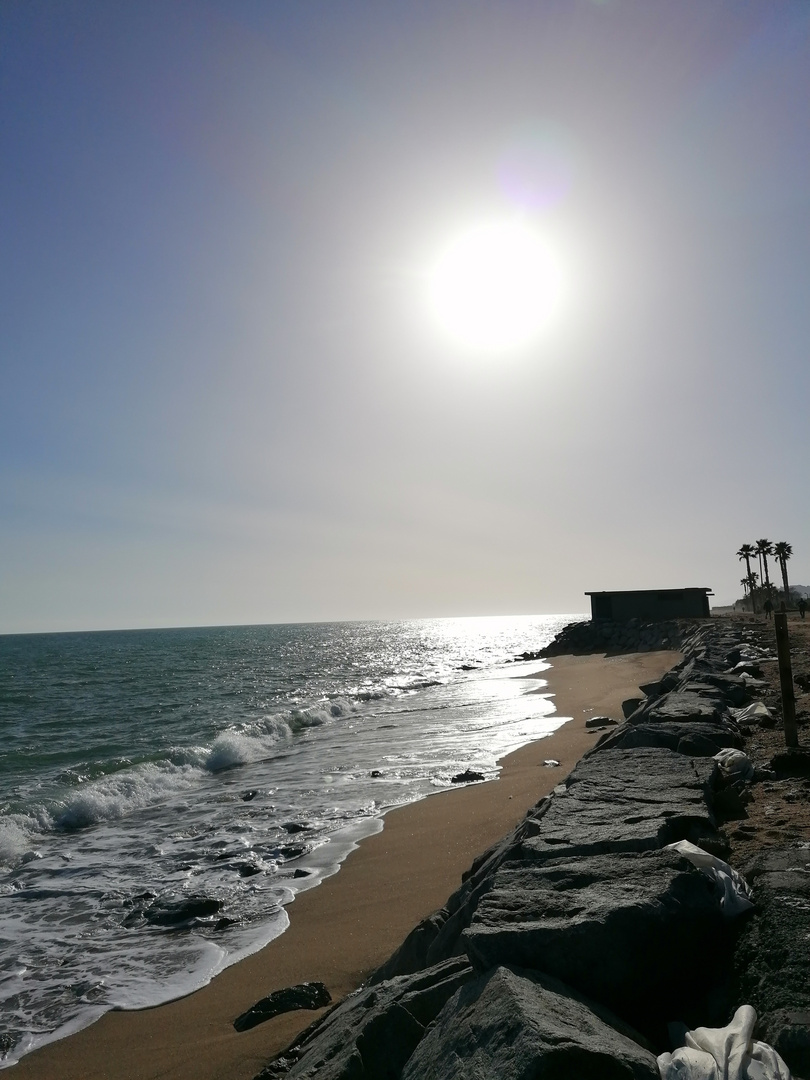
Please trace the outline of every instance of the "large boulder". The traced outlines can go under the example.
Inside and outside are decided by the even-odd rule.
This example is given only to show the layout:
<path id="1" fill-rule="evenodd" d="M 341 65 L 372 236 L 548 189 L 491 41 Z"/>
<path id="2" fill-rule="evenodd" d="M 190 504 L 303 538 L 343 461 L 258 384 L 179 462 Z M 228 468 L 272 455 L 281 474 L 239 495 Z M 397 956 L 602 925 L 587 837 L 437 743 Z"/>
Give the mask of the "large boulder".
<path id="1" fill-rule="evenodd" d="M 696 724 L 680 722 L 636 723 L 626 722 L 603 736 L 588 753 L 609 749 L 629 749 L 641 747 L 663 747 L 688 756 L 714 756 L 720 749 L 729 748 L 741 749 L 745 742 L 736 725 L 730 721 L 723 721 L 715 724 L 709 723 Z"/>
<path id="2" fill-rule="evenodd" d="M 633 722 L 642 723 L 673 722 L 682 722 L 699 723 L 704 722 L 717 723 L 725 710 L 718 699 L 707 697 L 699 693 L 674 691 L 652 700 L 638 709 L 632 714 Z"/>
<path id="3" fill-rule="evenodd" d="M 626 750 L 619 749 L 594 754 L 581 761 L 567 779 L 565 786 L 551 799 L 546 813 L 526 831 L 532 833 L 519 846 L 520 857 L 534 862 L 564 856 L 650 850 L 684 839 L 716 849 L 719 842 L 711 807 L 713 782 L 717 772 L 716 764 L 708 758 L 689 758 L 665 748 L 639 748 Z"/>
<path id="4" fill-rule="evenodd" d="M 540 974 L 500 967 L 461 988 L 446 1005 L 413 1054 L 403 1073 L 403 1080 L 524 1080 L 652 1080 L 658 1080 L 657 1059 L 629 1036 L 618 1031 L 619 1022 L 607 1012 L 556 981 Z"/>
<path id="5" fill-rule="evenodd" d="M 663 1039 L 665 1023 L 677 1018 L 691 1025 L 723 1021 L 723 1013 L 712 1016 L 711 998 L 717 973 L 727 965 L 729 944 L 717 886 L 675 850 L 563 859 L 540 865 L 506 864 L 496 874 L 492 889 L 482 898 L 469 928 L 462 934 L 470 958 L 479 973 L 497 965 L 514 965 L 546 972 L 612 1010 L 629 1023 L 657 1041 Z"/>
<path id="6" fill-rule="evenodd" d="M 681 692 L 688 692 L 701 694 L 708 697 L 720 697 L 726 705 L 736 707 L 742 706 L 750 700 L 750 693 L 744 680 L 732 674 L 708 670 L 695 670 L 680 681 L 678 688 Z"/>
<path id="7" fill-rule="evenodd" d="M 744 873 L 753 890 L 756 903 L 755 912 L 747 919 L 735 952 L 737 1004 L 748 1003 L 756 1009 L 759 1019 L 758 1037 L 775 1047 L 795 1076 L 810 1077 L 810 847 L 797 845 L 763 851 L 744 867 Z"/>
<path id="8" fill-rule="evenodd" d="M 398 1080 L 403 1067 L 422 1037 L 426 1028 L 458 989 L 474 976 L 469 962 L 464 958 L 447 962 L 414 975 L 399 977 L 352 994 L 308 1030 L 274 1062 L 270 1063 L 259 1077 L 317 1078 L 321 1080 Z"/>

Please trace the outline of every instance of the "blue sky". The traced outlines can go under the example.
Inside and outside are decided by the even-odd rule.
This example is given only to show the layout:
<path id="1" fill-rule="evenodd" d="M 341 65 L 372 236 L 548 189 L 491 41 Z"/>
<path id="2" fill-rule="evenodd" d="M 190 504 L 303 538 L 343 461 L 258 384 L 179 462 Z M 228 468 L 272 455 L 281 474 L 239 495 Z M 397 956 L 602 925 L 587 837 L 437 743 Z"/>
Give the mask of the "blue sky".
<path id="1" fill-rule="evenodd" d="M 738 546 L 764 536 L 793 543 L 792 581 L 810 584 L 810 502 L 807 495 L 810 311 L 810 6 L 803 0 L 660 0 L 400 3 L 148 0 L 5 0 L 0 8 L 0 631 L 584 610 L 586 589 L 708 585 L 724 603 L 739 594 Z M 471 355 L 436 332 L 424 302 L 423 274 L 441 243 L 469 223 L 519 212 L 552 237 L 567 269 L 568 303 L 553 333 L 517 353 Z"/>

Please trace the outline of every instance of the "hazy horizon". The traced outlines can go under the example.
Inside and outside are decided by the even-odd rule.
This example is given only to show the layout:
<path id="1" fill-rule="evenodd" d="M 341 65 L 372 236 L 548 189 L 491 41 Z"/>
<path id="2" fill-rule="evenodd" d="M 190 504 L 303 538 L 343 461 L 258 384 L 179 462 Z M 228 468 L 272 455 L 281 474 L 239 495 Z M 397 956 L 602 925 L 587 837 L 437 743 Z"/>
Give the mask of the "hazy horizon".
<path id="1" fill-rule="evenodd" d="M 810 6 L 800 0 L 688 0 L 673 6 L 637 0 L 379 4 L 314 0 L 305 7 L 264 0 L 4 0 L 0 25 L 0 633 L 584 612 L 587 590 L 709 586 L 719 607 L 741 595 L 739 546 L 763 537 L 792 543 L 791 582 L 810 582 L 810 506 L 807 499 L 810 287 Z M 472 280 L 450 318 L 435 297 L 439 259 L 471 230 L 517 223 L 546 247 L 531 287 L 549 310 L 509 339 L 502 322 L 521 324 L 519 250 L 508 247 L 495 277 Z M 441 303 L 453 305 L 466 255 L 449 263 Z M 500 322 L 478 318 L 500 286 Z M 496 266 L 497 244 L 473 270 Z"/>

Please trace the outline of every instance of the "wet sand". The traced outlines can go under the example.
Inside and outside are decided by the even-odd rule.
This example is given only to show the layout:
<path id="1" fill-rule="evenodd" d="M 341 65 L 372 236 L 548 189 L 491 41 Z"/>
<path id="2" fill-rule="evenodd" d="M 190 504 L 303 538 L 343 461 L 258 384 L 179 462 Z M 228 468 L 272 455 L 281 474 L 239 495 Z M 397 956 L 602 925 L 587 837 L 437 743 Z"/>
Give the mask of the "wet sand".
<path id="1" fill-rule="evenodd" d="M 387 813 L 383 831 L 362 841 L 334 876 L 301 895 L 289 906 L 290 928 L 261 951 L 222 972 L 208 986 L 176 1002 L 137 1012 L 112 1012 L 79 1033 L 35 1051 L 6 1073 L 13 1080 L 251 1080 L 266 1062 L 319 1014 L 307 1011 L 286 1014 L 241 1034 L 232 1029 L 233 1019 L 271 991 L 305 981 L 324 981 L 336 1001 L 354 989 L 396 949 L 417 922 L 444 904 L 475 857 L 510 831 L 535 803 L 563 779 L 598 736 L 584 728 L 586 718 L 603 713 L 621 719 L 621 700 L 638 695 L 638 685 L 659 677 L 680 658 L 672 651 L 640 654 L 555 657 L 536 692 L 553 694 L 558 715 L 572 718 L 556 732 L 503 758 L 499 780 L 447 791 Z M 559 759 L 559 767 L 545 767 L 544 759 Z"/>

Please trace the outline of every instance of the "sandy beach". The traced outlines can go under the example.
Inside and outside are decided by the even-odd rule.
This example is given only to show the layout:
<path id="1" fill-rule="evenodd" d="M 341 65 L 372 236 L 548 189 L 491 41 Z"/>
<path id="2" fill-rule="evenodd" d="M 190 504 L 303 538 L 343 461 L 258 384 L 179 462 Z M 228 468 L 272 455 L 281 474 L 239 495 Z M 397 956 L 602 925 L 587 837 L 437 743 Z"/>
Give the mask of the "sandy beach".
<path id="1" fill-rule="evenodd" d="M 521 820 L 528 808 L 559 784 L 597 737 L 585 728 L 586 718 L 603 713 L 621 718 L 621 700 L 638 694 L 638 684 L 658 678 L 676 662 L 679 654 L 670 651 L 612 656 L 557 656 L 537 692 L 552 694 L 558 714 L 572 718 L 551 736 L 528 745 L 502 759 L 498 781 L 447 791 L 386 814 L 383 831 L 363 841 L 335 874 L 318 887 L 300 895 L 289 908 L 290 928 L 266 948 L 227 970 L 198 992 L 166 1005 L 137 1012 L 111 1012 L 89 1028 L 28 1055 L 7 1074 L 19 1080 L 251 1080 L 273 1054 L 283 1047 L 318 1014 L 296 1011 L 239 1034 L 232 1028 L 233 1019 L 271 991 L 303 981 L 324 981 L 336 1001 L 354 989 L 391 954 L 417 922 L 443 905 L 476 855 L 501 838 Z M 559 759 L 559 767 L 545 767 L 545 759 Z"/>

